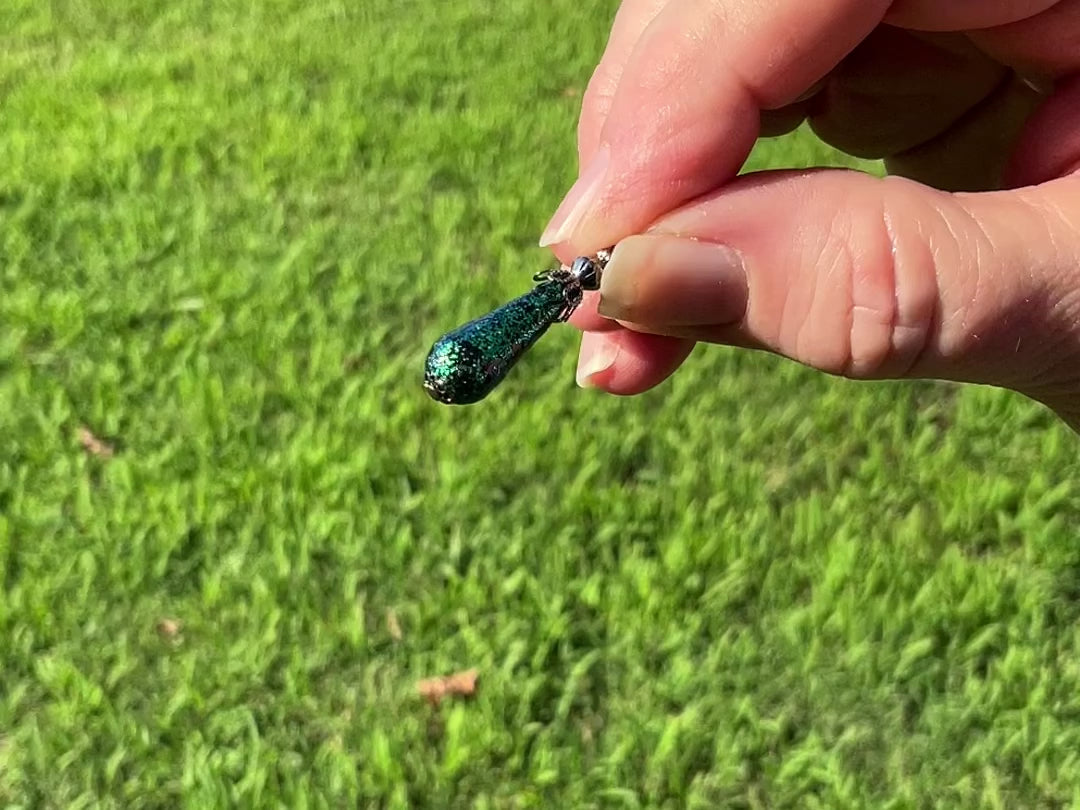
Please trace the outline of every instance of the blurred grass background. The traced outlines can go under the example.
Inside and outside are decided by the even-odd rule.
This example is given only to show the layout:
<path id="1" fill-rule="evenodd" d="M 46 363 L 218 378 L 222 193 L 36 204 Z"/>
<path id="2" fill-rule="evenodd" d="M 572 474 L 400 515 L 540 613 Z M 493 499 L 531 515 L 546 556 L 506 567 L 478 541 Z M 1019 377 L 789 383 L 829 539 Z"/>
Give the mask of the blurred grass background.
<path id="1" fill-rule="evenodd" d="M 628 401 L 574 388 L 575 332 L 556 328 L 484 405 L 457 410 L 432 404 L 419 386 L 423 355 L 440 332 L 522 291 L 549 260 L 535 239 L 575 173 L 573 138 L 580 93 L 603 46 L 615 0 L 586 7 L 571 0 L 301 2 L 297 0 L 7 0 L 0 10 L 0 797 L 8 807 L 739 808 L 792 807 L 1080 807 L 1080 466 L 1075 439 L 1040 408 L 1005 392 L 924 384 L 857 384 L 827 378 L 774 358 L 708 346 L 659 389 Z M 430 708 L 415 695 L 416 679 L 471 667 L 481 671 L 476 698 Z M 752 166 L 808 165 L 837 159 L 805 135 L 761 145 Z M 115 448 L 110 458 L 80 448 L 82 426 Z"/>

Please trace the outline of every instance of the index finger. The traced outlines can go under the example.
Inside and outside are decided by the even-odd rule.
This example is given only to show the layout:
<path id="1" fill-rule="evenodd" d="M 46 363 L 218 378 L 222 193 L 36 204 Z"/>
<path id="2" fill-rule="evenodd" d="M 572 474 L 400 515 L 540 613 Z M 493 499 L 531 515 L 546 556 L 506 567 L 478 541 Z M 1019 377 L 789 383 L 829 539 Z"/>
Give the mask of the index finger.
<path id="1" fill-rule="evenodd" d="M 889 5 L 888 0 L 755 0 L 670 0 L 645 28 L 623 67 L 594 151 L 542 237 L 541 245 L 571 245 L 575 254 L 587 254 L 647 227 L 654 219 L 735 176 L 758 137 L 760 111 L 788 105 L 822 78 L 880 22 Z"/>
<path id="2" fill-rule="evenodd" d="M 578 126 L 578 156 L 580 165 L 586 164 L 597 148 L 602 128 L 609 112 L 625 66 L 643 32 L 671 0 L 623 0 L 615 16 L 604 52 L 591 78 L 584 94 Z"/>

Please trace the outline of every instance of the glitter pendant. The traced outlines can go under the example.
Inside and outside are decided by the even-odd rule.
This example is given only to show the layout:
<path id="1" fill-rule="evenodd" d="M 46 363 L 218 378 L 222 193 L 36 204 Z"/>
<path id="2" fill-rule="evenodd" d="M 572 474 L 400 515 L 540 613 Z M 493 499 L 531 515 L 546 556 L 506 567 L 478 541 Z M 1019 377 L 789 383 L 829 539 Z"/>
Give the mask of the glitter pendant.
<path id="1" fill-rule="evenodd" d="M 432 398 L 446 404 L 470 404 L 480 401 L 494 390 L 518 361 L 554 323 L 566 321 L 582 301 L 584 290 L 598 290 L 601 274 L 610 257 L 610 250 L 603 250 L 594 257 L 579 257 L 570 265 L 538 274 L 533 279 L 539 283 L 534 289 L 484 316 L 448 333 L 435 342 L 426 360 L 424 387 Z"/>

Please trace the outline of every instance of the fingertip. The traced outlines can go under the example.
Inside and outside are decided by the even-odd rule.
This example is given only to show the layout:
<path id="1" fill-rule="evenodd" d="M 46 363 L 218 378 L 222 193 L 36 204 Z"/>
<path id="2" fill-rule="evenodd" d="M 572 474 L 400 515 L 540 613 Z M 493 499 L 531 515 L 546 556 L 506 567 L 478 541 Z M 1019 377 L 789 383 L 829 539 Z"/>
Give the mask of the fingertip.
<path id="1" fill-rule="evenodd" d="M 599 292 L 586 292 L 582 303 L 569 318 L 568 323 L 584 332 L 607 332 L 614 331 L 620 328 L 619 324 L 615 321 L 600 315 L 597 309 L 600 296 Z"/>
<path id="2" fill-rule="evenodd" d="M 635 332 L 621 328 L 616 331 L 603 333 L 589 332 L 583 335 L 577 373 L 577 383 L 584 388 L 596 388 L 615 395 L 628 396 L 642 393 L 662 383 L 686 360 L 695 345 L 692 340 Z"/>
<path id="3" fill-rule="evenodd" d="M 586 332 L 582 337 L 575 377 L 577 385 L 582 388 L 603 387 L 604 380 L 611 376 L 612 368 L 617 361 L 621 350 L 618 342 L 606 334 Z"/>

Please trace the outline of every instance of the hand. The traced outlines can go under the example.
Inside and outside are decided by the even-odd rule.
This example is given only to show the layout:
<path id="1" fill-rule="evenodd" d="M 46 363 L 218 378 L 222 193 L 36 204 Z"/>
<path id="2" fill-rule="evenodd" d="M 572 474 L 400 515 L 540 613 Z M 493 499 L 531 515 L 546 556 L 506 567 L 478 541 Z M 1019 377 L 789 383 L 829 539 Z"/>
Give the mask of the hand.
<path id="1" fill-rule="evenodd" d="M 1080 0 L 623 0 L 605 53 L 585 94 L 578 135 L 581 173 L 542 238 L 563 260 L 617 243 L 598 295 L 593 293 L 572 319 L 583 334 L 578 382 L 619 394 L 637 394 L 665 380 L 686 358 L 697 340 L 768 349 L 824 371 L 859 378 L 928 377 L 1006 386 L 1043 402 L 1080 428 Z M 758 137 L 790 131 L 805 119 L 825 141 L 859 157 L 884 158 L 892 177 L 881 179 L 850 171 L 767 172 L 734 179 Z"/>

